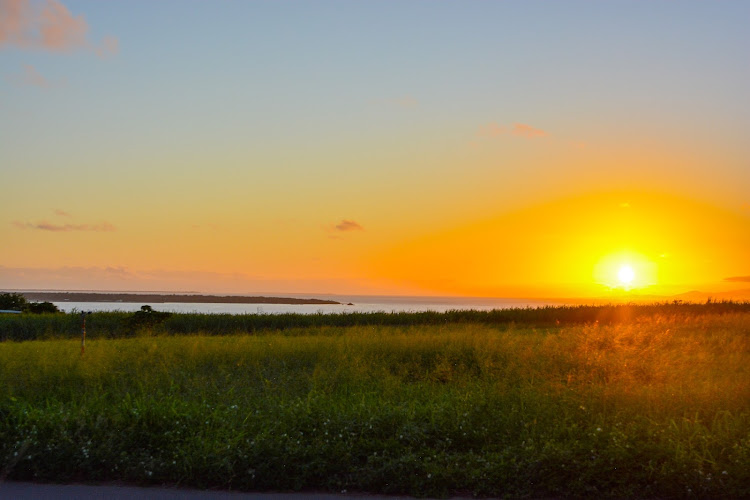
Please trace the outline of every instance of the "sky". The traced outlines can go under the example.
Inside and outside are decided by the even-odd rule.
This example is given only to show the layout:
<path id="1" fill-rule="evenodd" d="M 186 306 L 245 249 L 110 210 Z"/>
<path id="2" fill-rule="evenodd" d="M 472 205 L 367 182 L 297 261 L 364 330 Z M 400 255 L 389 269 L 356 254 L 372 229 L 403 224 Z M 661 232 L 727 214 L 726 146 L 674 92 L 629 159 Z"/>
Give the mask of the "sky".
<path id="1" fill-rule="evenodd" d="M 721 295 L 750 290 L 750 71 L 750 2 L 510 1 L 212 1 L 106 2 L 62 0 L 0 0 L 0 288 L 196 291 L 210 293 L 262 293 L 440 295 L 515 297 L 592 297 L 622 295 L 673 295 L 695 290 Z"/>

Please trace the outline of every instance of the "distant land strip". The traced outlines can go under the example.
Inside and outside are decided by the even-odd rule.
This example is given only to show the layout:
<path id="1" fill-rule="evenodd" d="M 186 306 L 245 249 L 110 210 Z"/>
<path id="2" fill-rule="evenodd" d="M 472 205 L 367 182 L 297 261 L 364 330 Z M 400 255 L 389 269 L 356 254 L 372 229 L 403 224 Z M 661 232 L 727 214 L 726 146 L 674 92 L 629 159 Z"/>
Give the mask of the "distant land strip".
<path id="1" fill-rule="evenodd" d="M 225 303 L 250 304 L 342 304 L 333 300 L 309 298 L 269 297 L 261 296 L 225 296 L 190 294 L 150 294 L 116 293 L 61 292 L 23 292 L 24 297 L 28 300 L 35 301 L 66 302 L 112 302 L 135 303 Z"/>

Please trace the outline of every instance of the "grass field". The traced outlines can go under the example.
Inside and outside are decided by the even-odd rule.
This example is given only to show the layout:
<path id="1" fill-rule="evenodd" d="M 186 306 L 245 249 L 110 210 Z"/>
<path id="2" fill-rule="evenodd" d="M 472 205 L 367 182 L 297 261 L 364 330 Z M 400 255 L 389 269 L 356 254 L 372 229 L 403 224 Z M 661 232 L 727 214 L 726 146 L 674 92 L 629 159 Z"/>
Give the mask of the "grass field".
<path id="1" fill-rule="evenodd" d="M 447 322 L 424 325 L 297 326 L 231 335 L 138 335 L 132 338 L 89 339 L 85 355 L 80 355 L 80 342 L 71 338 L 0 343 L 0 479 L 51 481 L 117 481 L 247 490 L 341 490 L 436 496 L 456 494 L 519 497 L 750 497 L 750 312 L 716 312 L 706 309 L 658 309 L 607 324 L 548 321 L 518 323 Z"/>

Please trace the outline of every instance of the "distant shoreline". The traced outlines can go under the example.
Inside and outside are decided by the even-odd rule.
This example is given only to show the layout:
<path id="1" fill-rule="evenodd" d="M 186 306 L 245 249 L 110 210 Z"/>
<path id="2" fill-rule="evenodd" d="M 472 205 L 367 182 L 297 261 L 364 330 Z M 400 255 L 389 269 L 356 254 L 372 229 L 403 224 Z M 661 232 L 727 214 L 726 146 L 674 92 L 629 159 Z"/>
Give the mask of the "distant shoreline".
<path id="1" fill-rule="evenodd" d="M 27 300 L 38 301 L 63 302 L 112 302 L 135 303 L 225 303 L 248 304 L 332 304 L 337 305 L 342 303 L 337 301 L 325 299 L 254 296 L 227 296 L 192 294 L 155 294 L 133 293 L 106 293 L 84 292 L 23 292 Z"/>

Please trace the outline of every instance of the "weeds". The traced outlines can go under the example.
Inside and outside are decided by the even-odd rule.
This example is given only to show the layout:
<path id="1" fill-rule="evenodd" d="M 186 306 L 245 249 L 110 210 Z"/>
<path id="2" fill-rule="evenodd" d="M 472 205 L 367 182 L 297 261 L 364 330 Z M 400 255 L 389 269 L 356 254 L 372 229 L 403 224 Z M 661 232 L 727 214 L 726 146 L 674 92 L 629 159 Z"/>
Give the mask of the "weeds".
<path id="1" fill-rule="evenodd" d="M 290 328 L 283 331 L 256 331 L 256 335 L 166 336 L 90 340 L 83 358 L 74 339 L 0 343 L 0 469 L 9 479 L 57 481 L 118 481 L 246 490 L 320 490 L 446 496 L 460 492 L 483 496 L 526 497 L 748 497 L 750 491 L 750 313 L 658 314 L 619 322 L 549 325 L 458 323 L 424 325 Z"/>
<path id="2" fill-rule="evenodd" d="M 87 318 L 87 328 L 91 335 L 103 338 L 129 338 L 140 334 L 153 335 L 183 335 L 187 334 L 218 335 L 255 333 L 268 331 L 310 334 L 311 330 L 364 326 L 379 327 L 391 326 L 395 327 L 461 324 L 512 325 L 539 327 L 591 324 L 605 325 L 631 323 L 642 318 L 648 321 L 690 321 L 694 318 L 750 311 L 750 302 L 714 301 L 702 304 L 675 302 L 670 303 L 593 306 L 549 306 L 537 308 L 500 309 L 488 311 L 466 310 L 386 313 L 382 312 L 362 313 L 358 312 L 323 314 L 207 314 L 161 313 L 143 310 L 135 313 L 115 312 L 94 312 Z M 66 314 L 0 315 L 0 341 L 18 341 L 59 338 L 75 338 L 80 335 L 80 315 L 76 311 Z"/>

